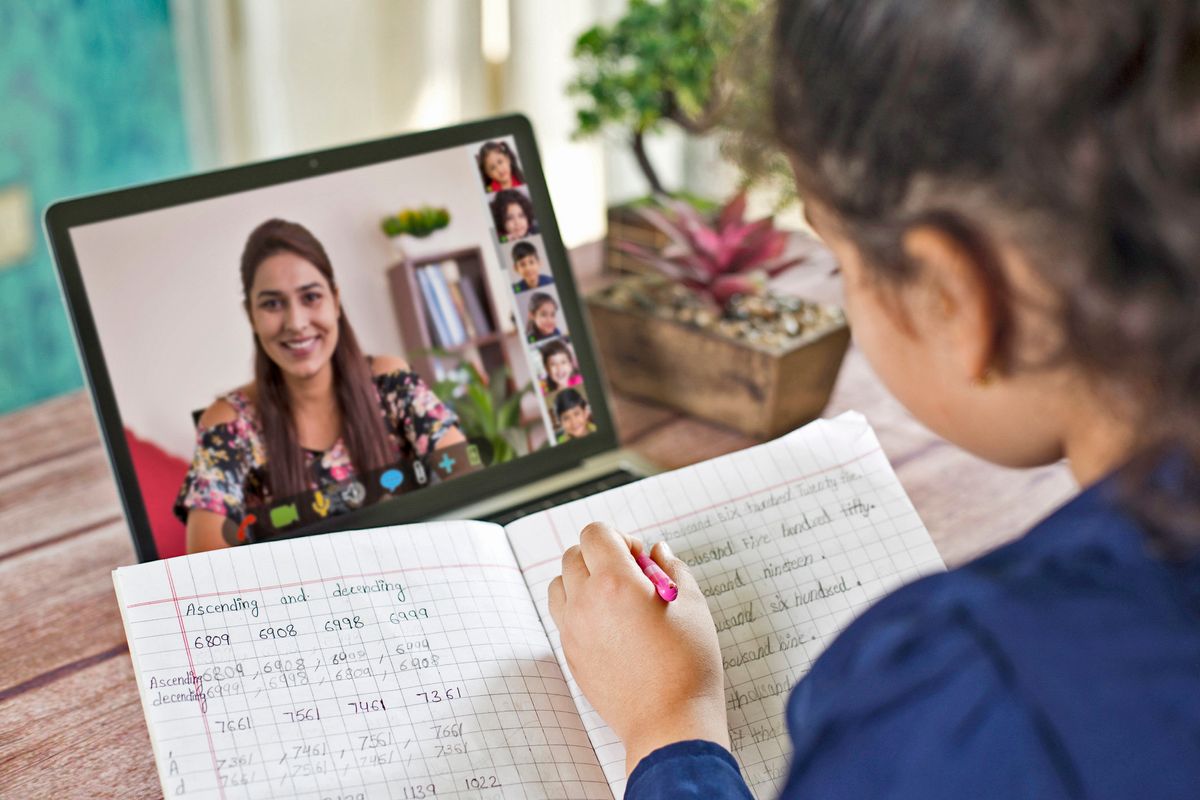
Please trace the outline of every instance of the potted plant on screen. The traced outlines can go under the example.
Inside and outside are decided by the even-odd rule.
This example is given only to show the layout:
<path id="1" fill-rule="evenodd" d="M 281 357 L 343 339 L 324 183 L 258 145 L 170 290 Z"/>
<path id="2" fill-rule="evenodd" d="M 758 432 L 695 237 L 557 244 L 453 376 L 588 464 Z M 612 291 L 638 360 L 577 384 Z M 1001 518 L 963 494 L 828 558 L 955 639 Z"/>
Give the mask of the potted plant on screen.
<path id="1" fill-rule="evenodd" d="M 490 464 L 502 463 L 512 460 L 527 451 L 523 438 L 521 414 L 521 401 L 532 389 L 531 382 L 517 388 L 512 387 L 508 366 L 500 366 L 485 377 L 479 366 L 465 358 L 452 373 L 452 377 L 436 382 L 433 387 L 434 393 L 455 412 L 464 435 L 475 444 L 486 442 L 491 451 L 484 459 Z M 437 350 L 438 355 L 451 355 L 445 351 Z"/>
<path id="2" fill-rule="evenodd" d="M 398 256 L 403 260 L 407 257 L 404 242 L 405 236 L 423 239 L 448 226 L 450 222 L 450 214 L 446 208 L 424 205 L 417 208 L 404 209 L 383 218 L 380 224 L 382 231 L 392 242 Z"/>

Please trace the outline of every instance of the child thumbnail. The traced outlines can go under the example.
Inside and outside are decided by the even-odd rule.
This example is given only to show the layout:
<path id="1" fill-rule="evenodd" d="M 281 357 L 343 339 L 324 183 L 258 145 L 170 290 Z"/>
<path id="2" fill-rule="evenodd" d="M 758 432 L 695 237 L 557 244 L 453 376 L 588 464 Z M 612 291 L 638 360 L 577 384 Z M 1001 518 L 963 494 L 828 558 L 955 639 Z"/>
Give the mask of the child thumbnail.
<path id="1" fill-rule="evenodd" d="M 515 154 L 505 141 L 488 141 L 481 148 L 476 158 L 482 181 L 487 192 L 490 193 L 525 185 L 525 179 Z"/>
<path id="2" fill-rule="evenodd" d="M 553 278 L 541 272 L 542 262 L 537 249 L 532 241 L 520 241 L 513 246 L 511 253 L 514 270 L 520 279 L 512 285 L 514 293 L 518 293 L 547 285 L 553 283 Z"/>
<path id="3" fill-rule="evenodd" d="M 562 331 L 559 325 L 559 305 L 555 296 L 547 292 L 538 291 L 532 294 L 529 301 L 526 334 L 529 342 L 535 343 L 560 336 Z"/>
<path id="4" fill-rule="evenodd" d="M 490 207 L 496 231 L 502 243 L 514 241 L 539 233 L 531 201 L 523 189 L 506 189 L 498 192 L 490 203 Z"/>
<path id="5" fill-rule="evenodd" d="M 559 390 L 578 386 L 583 380 L 574 354 L 568 343 L 562 339 L 555 339 L 539 347 L 546 376 L 544 383 L 544 394 L 549 394 Z"/>
<path id="6" fill-rule="evenodd" d="M 559 392 L 554 401 L 554 409 L 562 430 L 556 440 L 561 443 L 575 439 L 581 438 L 595 432 L 596 426 L 592 420 L 590 408 L 587 400 L 579 390 L 572 388 L 567 388 Z"/>

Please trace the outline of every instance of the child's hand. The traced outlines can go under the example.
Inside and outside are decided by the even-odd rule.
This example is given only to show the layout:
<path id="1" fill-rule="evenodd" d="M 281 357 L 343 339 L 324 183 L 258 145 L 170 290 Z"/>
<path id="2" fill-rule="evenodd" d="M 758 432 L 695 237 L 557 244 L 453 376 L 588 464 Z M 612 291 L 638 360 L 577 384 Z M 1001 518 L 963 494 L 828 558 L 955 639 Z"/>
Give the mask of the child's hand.
<path id="1" fill-rule="evenodd" d="M 625 744 L 627 774 L 648 753 L 671 742 L 703 738 L 729 747 L 721 660 L 715 627 L 703 595 L 686 565 L 672 555 L 664 542 L 655 546 L 650 555 L 679 586 L 678 599 L 664 603 L 635 561 L 630 550 L 643 551 L 643 544 L 597 522 L 583 528 L 579 545 L 569 548 L 563 556 L 562 573 L 548 587 L 550 612 L 560 632 L 565 655 L 573 676 L 593 706 Z"/>

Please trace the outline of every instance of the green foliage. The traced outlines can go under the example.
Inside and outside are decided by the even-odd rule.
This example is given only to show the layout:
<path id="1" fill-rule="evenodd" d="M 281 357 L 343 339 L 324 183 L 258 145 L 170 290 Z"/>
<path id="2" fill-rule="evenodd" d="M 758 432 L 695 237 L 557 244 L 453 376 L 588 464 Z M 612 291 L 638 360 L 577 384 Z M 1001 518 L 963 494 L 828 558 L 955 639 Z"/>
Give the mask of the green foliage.
<path id="1" fill-rule="evenodd" d="M 773 206 L 777 212 L 797 201 L 796 186 L 791 167 L 777 140 L 772 110 L 772 49 L 763 43 L 770 43 L 774 21 L 773 9 L 768 8 L 750 20 L 741 39 L 727 61 L 728 69 L 726 75 L 731 87 L 729 105 L 721 126 L 720 153 L 740 170 L 742 187 L 754 186 L 758 191 L 773 197 Z"/>
<path id="2" fill-rule="evenodd" d="M 658 130 L 663 120 L 670 120 L 692 133 L 702 133 L 717 124 L 726 98 L 721 69 L 750 18 L 759 10 L 762 0 L 630 0 L 627 13 L 612 26 L 595 26 L 578 37 L 573 52 L 581 70 L 567 91 L 583 100 L 577 112 L 577 136 L 592 135 L 609 126 L 622 127 L 637 135 Z"/>
<path id="3" fill-rule="evenodd" d="M 486 439 L 493 448 L 493 463 L 501 463 L 515 459 L 518 454 L 515 442 L 520 433 L 520 406 L 522 397 L 533 388 L 531 383 L 511 392 L 508 388 L 509 371 L 507 366 L 497 368 L 485 379 L 477 367 L 469 361 L 461 361 L 454 372 L 467 375 L 466 381 L 447 379 L 436 382 L 433 388 L 436 395 L 457 414 L 464 435 L 469 439 Z M 433 351 L 438 355 L 448 355 L 443 351 Z"/>
<path id="4" fill-rule="evenodd" d="M 440 229 L 447 227 L 450 221 L 450 214 L 446 208 L 437 208 L 429 206 L 422 206 L 416 209 L 403 209 L 396 214 L 384 218 L 381 223 L 381 227 L 384 233 L 390 237 L 406 234 L 418 237 L 425 237 Z"/>
<path id="5" fill-rule="evenodd" d="M 746 219 L 747 197 L 743 190 L 715 214 L 705 214 L 683 200 L 661 200 L 658 208 L 647 206 L 638 208 L 637 213 L 668 238 L 670 244 L 660 249 L 625 241 L 617 242 L 620 249 L 641 259 L 668 277 L 711 299 L 715 307 L 722 308 L 736 295 L 755 294 L 765 290 L 766 280 L 805 261 L 805 256 L 785 255 L 790 235 L 775 228 L 772 216 L 752 222 Z"/>

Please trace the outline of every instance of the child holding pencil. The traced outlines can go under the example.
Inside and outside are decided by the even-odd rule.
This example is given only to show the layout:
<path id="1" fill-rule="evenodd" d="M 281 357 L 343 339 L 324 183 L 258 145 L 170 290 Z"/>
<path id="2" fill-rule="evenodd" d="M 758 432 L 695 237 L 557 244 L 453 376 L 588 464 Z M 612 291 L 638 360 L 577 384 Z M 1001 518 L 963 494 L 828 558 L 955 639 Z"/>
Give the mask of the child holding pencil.
<path id="1" fill-rule="evenodd" d="M 1082 491 L 1024 537 L 960 568 L 918 581 L 881 600 L 834 640 L 789 697 L 787 716 L 794 750 L 783 798 L 1184 798 L 1200 790 L 1200 218 L 1200 9 L 1182 0 L 781 0 L 774 26 L 771 70 L 775 134 L 791 162 L 810 222 L 839 258 L 854 337 L 883 382 L 921 420 L 950 441 L 997 464 L 1019 469 L 1066 459 Z M 627 749 L 628 799 L 750 797 L 730 753 L 720 652 L 708 607 L 686 565 L 660 543 L 649 554 L 679 587 L 670 606 L 644 590 L 646 579 L 632 558 L 642 545 L 601 524 L 592 524 L 563 556 L 563 575 L 550 584 L 549 603 L 575 680 Z"/>

